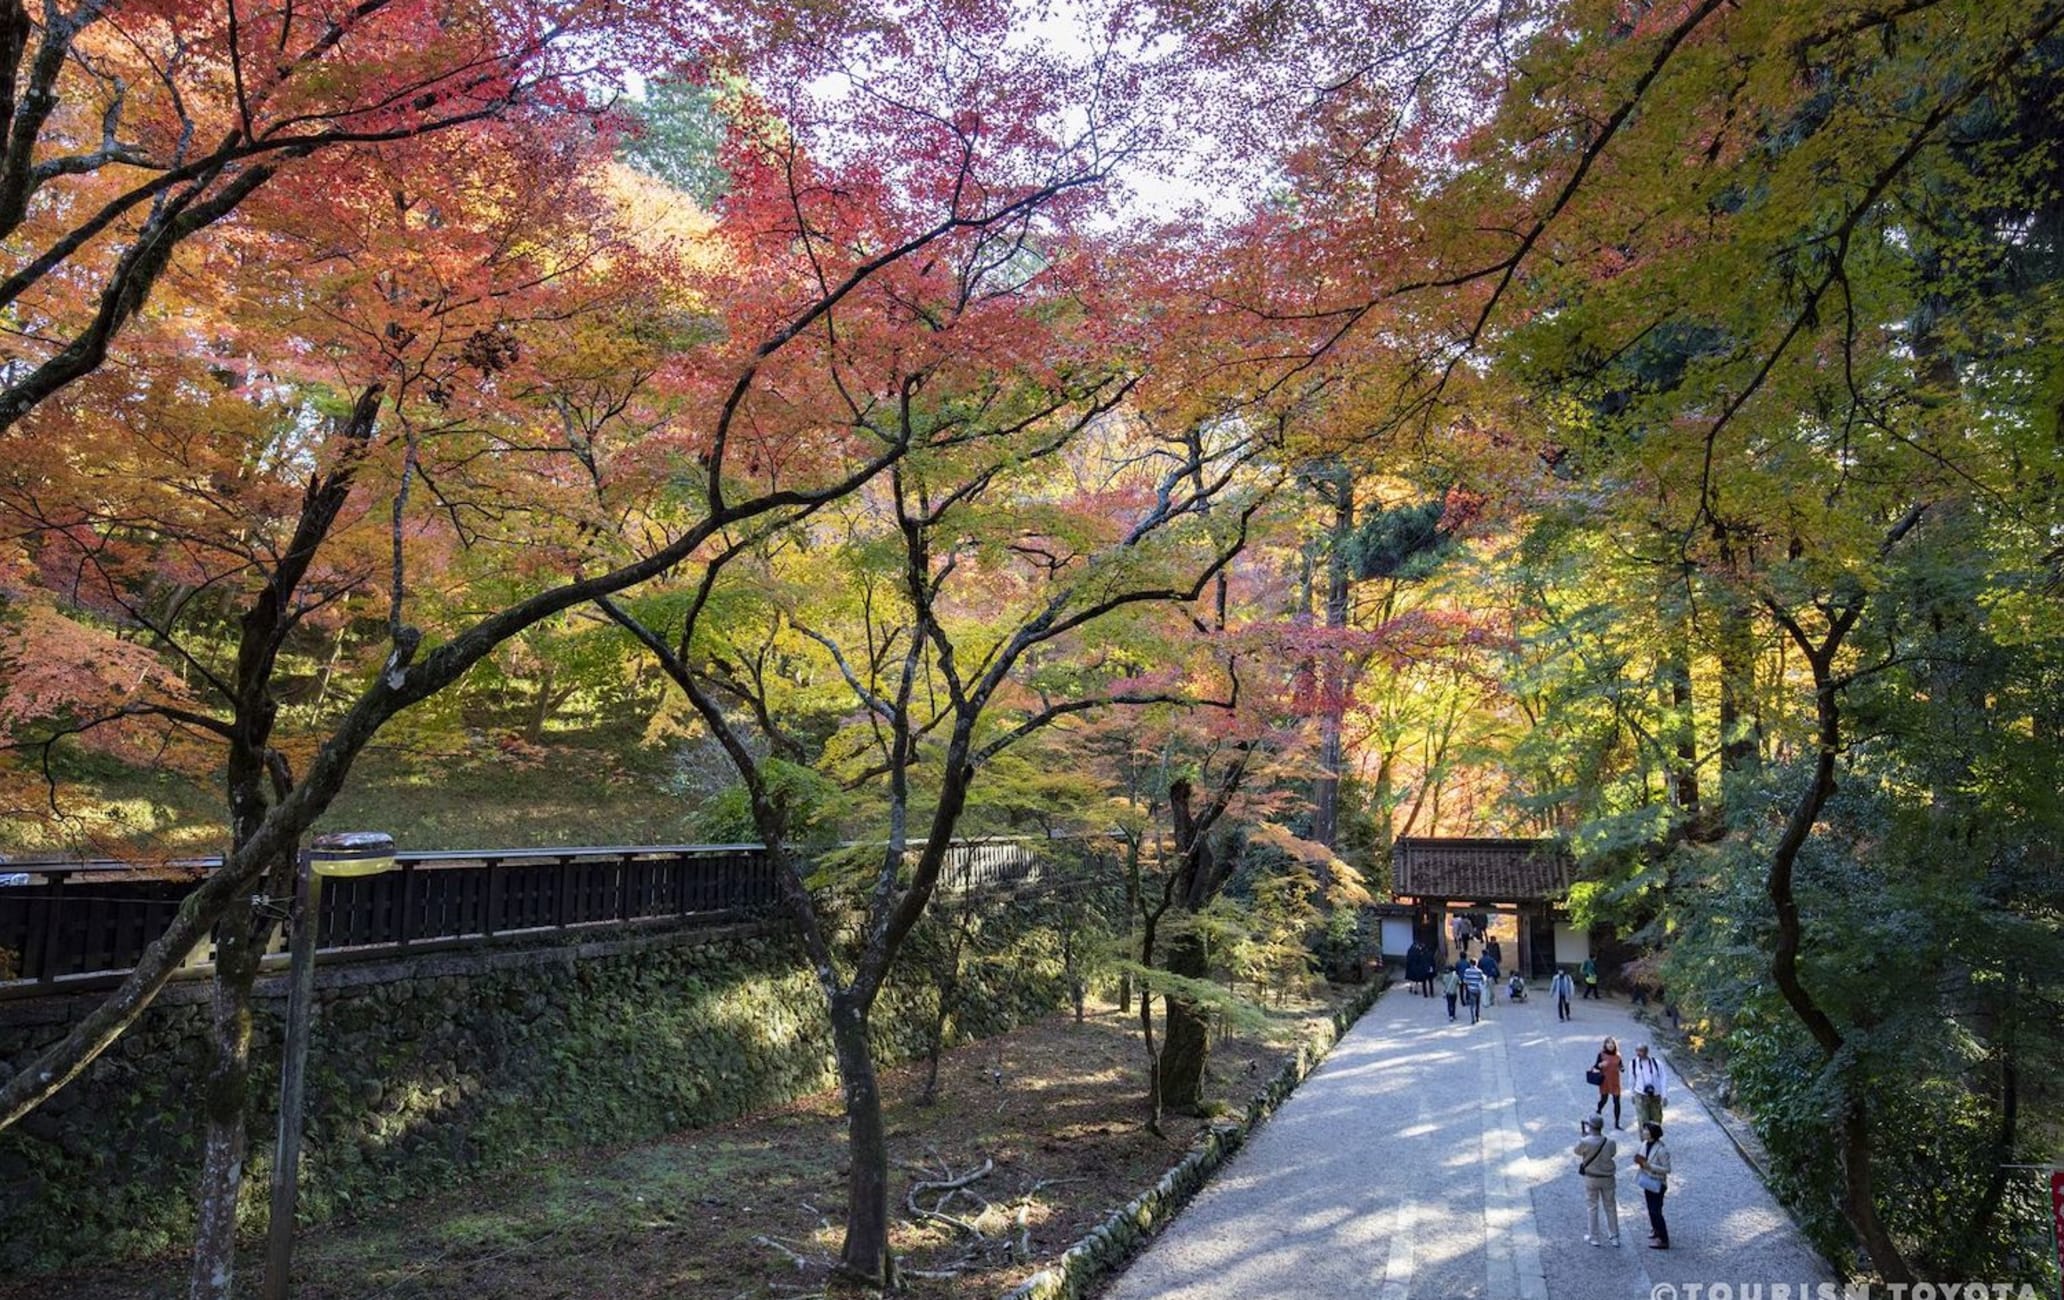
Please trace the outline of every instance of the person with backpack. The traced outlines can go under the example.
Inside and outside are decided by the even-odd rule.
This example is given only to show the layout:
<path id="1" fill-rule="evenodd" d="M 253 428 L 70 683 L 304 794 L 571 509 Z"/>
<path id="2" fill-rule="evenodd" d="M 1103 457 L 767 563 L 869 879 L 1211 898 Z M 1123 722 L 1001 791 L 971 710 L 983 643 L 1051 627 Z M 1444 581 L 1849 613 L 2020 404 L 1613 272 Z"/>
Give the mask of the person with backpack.
<path id="1" fill-rule="evenodd" d="M 1583 999 L 1588 1000 L 1602 1000 L 1599 990 L 1598 973 L 1595 959 L 1587 956 L 1582 964 L 1581 973 L 1584 984 Z"/>
<path id="2" fill-rule="evenodd" d="M 1664 1198 L 1667 1194 L 1671 1165 L 1670 1154 L 1662 1139 L 1662 1125 L 1652 1122 L 1641 1125 L 1644 1147 L 1633 1159 L 1637 1169 L 1636 1181 L 1643 1193 L 1652 1231 L 1650 1249 L 1669 1250 L 1669 1231 L 1663 1213 Z"/>
<path id="3" fill-rule="evenodd" d="M 1550 983 L 1549 990 L 1555 1001 L 1559 1021 L 1568 1021 L 1572 1019 L 1570 1003 L 1575 991 L 1574 982 L 1566 969 L 1558 967 Z"/>
<path id="4" fill-rule="evenodd" d="M 1441 971 L 1440 982 L 1446 1004 L 1448 1019 L 1452 1022 L 1456 1020 L 1456 1005 L 1460 981 L 1455 969 L 1451 968 Z"/>
<path id="5" fill-rule="evenodd" d="M 1584 1240 L 1589 1245 L 1620 1246 L 1616 1196 L 1616 1143 L 1604 1134 L 1600 1116 L 1585 1116 L 1580 1125 L 1581 1138 L 1573 1149 L 1584 1188 L 1588 1217 L 1588 1230 Z"/>
<path id="6" fill-rule="evenodd" d="M 1475 961 L 1466 961 L 1461 968 L 1460 977 L 1463 987 L 1463 999 L 1470 1009 L 1472 1025 L 1480 1022 L 1486 980 L 1483 971 Z"/>
<path id="7" fill-rule="evenodd" d="M 1637 1119 L 1642 1123 L 1660 1125 L 1663 1110 L 1667 1097 L 1666 1075 L 1659 1059 L 1651 1055 L 1649 1044 L 1637 1045 L 1634 1058 L 1629 1062 L 1628 1079 L 1634 1095 L 1634 1103 Z"/>

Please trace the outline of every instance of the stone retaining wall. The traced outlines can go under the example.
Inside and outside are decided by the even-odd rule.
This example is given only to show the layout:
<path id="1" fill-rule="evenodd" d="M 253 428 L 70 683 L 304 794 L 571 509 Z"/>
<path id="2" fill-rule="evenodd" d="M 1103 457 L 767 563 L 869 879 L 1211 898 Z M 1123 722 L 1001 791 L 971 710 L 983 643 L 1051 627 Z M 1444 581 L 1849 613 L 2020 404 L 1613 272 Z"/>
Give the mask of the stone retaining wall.
<path id="1" fill-rule="evenodd" d="M 834 1084 L 836 1076 L 821 996 L 786 928 L 762 924 L 631 936 L 550 948 L 471 950 L 376 964 L 320 966 L 300 1204 L 304 1222 L 389 1204 L 570 1148 L 633 1141 L 730 1119 Z M 127 1034 L 70 1086 L 0 1137 L 0 1269 L 26 1271 L 178 1247 L 191 1233 L 209 989 L 198 981 L 170 986 Z M 1066 997 L 1050 896 L 984 901 L 982 960 L 956 1011 L 954 1040 L 991 1035 L 1057 1007 Z M 261 980 L 254 1042 L 252 1160 L 242 1211 L 248 1226 L 262 1226 L 274 1116 L 285 977 Z M 909 1060 L 927 1047 L 937 996 L 915 963 L 905 962 L 872 1016 L 880 1061 Z M 0 1005 L 0 1073 L 62 1034 L 95 1000 L 83 995 Z M 922 958 L 929 938 L 921 926 L 909 957 Z"/>
<path id="2" fill-rule="evenodd" d="M 1301 1044 L 1296 1054 L 1253 1099 L 1240 1119 L 1214 1125 L 1196 1142 L 1189 1154 L 1156 1183 L 1062 1253 L 1055 1264 L 1036 1273 L 1005 1296 L 1003 1300 L 1078 1300 L 1098 1277 L 1125 1262 L 1159 1228 L 1170 1221 L 1247 1138 L 1329 1053 L 1332 1046 L 1382 994 L 1381 984 L 1358 994 L 1331 1017 L 1330 1030 Z"/>

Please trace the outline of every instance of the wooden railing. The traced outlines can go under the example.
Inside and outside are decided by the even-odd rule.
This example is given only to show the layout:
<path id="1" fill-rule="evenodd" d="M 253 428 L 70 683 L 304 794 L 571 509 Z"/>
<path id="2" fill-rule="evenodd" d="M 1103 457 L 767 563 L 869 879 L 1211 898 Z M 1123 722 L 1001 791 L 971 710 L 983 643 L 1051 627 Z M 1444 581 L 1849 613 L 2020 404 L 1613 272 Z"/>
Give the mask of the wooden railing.
<path id="1" fill-rule="evenodd" d="M 774 870 L 758 844 L 593 847 L 397 854 L 397 869 L 379 876 L 331 878 L 322 891 L 317 930 L 318 950 L 327 958 L 384 956 L 562 933 L 674 923 L 711 924 L 769 913 L 780 900 Z M 112 984 L 133 967 L 147 945 L 163 933 L 184 898 L 218 863 L 212 859 L 143 868 L 111 861 L 0 864 L 0 999 Z M 948 888 L 988 889 L 1032 882 L 1042 874 L 1046 840 L 984 840 L 954 845 L 941 883 Z M 205 970 L 213 955 L 205 943 L 189 960 L 189 968 Z"/>

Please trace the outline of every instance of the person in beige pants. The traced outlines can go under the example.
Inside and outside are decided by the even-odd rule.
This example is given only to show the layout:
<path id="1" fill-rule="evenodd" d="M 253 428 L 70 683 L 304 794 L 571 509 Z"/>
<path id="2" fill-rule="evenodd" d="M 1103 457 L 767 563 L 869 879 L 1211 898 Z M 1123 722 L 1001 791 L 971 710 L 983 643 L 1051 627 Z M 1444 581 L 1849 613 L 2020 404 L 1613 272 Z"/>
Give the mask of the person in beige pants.
<path id="1" fill-rule="evenodd" d="M 1584 1117 L 1581 1126 L 1582 1136 L 1573 1149 L 1584 1186 L 1590 1227 L 1585 1237 L 1586 1244 L 1620 1246 L 1617 1213 L 1615 1164 L 1617 1152 L 1616 1142 L 1604 1135 L 1602 1116 L 1593 1115 Z"/>

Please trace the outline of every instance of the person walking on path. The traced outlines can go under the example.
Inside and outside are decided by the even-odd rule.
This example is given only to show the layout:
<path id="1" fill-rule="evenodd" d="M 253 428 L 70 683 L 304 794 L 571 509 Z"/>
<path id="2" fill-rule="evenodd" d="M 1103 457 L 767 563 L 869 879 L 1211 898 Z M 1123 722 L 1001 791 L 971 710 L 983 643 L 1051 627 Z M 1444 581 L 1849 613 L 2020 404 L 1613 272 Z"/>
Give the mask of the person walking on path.
<path id="1" fill-rule="evenodd" d="M 1610 1098 L 1613 1108 L 1615 1129 L 1624 1129 L 1621 1108 L 1622 1061 L 1616 1038 L 1608 1036 L 1604 1041 L 1592 1068 L 1586 1075 L 1600 1089 L 1595 1113 L 1602 1117 L 1606 1101 Z"/>
<path id="2" fill-rule="evenodd" d="M 1549 990 L 1555 1002 L 1559 1021 L 1568 1021 L 1572 1019 L 1570 1002 L 1574 994 L 1574 982 L 1566 969 L 1558 968 L 1551 981 Z"/>
<path id="3" fill-rule="evenodd" d="M 1456 1003 L 1460 982 L 1456 971 L 1452 968 L 1442 971 L 1440 978 L 1441 987 L 1445 998 L 1448 1018 L 1452 1022 L 1456 1020 Z"/>
<path id="4" fill-rule="evenodd" d="M 1598 974 L 1595 959 L 1587 956 L 1582 964 L 1581 973 L 1584 984 L 1583 999 L 1588 1000 L 1601 1000 L 1598 984 Z"/>
<path id="5" fill-rule="evenodd" d="M 1494 936 L 1487 939 L 1485 951 L 1494 963 L 1502 964 L 1502 948 L 1497 938 Z"/>
<path id="6" fill-rule="evenodd" d="M 1415 941 L 1408 949 L 1405 955 L 1405 971 L 1407 983 L 1411 986 L 1415 994 L 1423 993 L 1422 984 L 1424 972 L 1424 953 L 1421 945 Z"/>
<path id="7" fill-rule="evenodd" d="M 1663 1211 L 1664 1198 L 1667 1194 L 1671 1163 L 1670 1154 L 1662 1139 L 1662 1127 L 1657 1121 L 1642 1124 L 1640 1132 L 1644 1143 L 1642 1151 L 1633 1157 L 1638 1170 L 1637 1183 L 1642 1190 L 1651 1227 L 1650 1248 L 1668 1250 L 1669 1234 Z"/>
<path id="8" fill-rule="evenodd" d="M 1485 984 L 1484 973 L 1474 961 L 1464 962 L 1459 975 L 1463 986 L 1463 1000 L 1469 1007 L 1472 1025 L 1480 1022 Z"/>
<path id="9" fill-rule="evenodd" d="M 1594 1115 L 1582 1119 L 1580 1139 L 1573 1149 L 1584 1188 L 1588 1217 L 1588 1230 L 1584 1240 L 1589 1245 L 1620 1246 L 1616 1196 L 1616 1143 L 1603 1134 L 1601 1118 Z"/>
<path id="10" fill-rule="evenodd" d="M 1493 953 L 1487 950 L 1478 964 L 1484 978 L 1484 992 L 1490 1005 L 1495 1005 L 1496 984 L 1500 974 L 1498 964 Z"/>
<path id="11" fill-rule="evenodd" d="M 1635 1055 L 1628 1067 L 1628 1081 L 1634 1095 L 1634 1107 L 1639 1123 L 1660 1125 L 1667 1096 L 1667 1082 L 1660 1059 L 1651 1055 L 1649 1044 L 1639 1044 L 1635 1050 Z"/>

